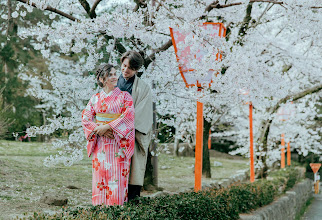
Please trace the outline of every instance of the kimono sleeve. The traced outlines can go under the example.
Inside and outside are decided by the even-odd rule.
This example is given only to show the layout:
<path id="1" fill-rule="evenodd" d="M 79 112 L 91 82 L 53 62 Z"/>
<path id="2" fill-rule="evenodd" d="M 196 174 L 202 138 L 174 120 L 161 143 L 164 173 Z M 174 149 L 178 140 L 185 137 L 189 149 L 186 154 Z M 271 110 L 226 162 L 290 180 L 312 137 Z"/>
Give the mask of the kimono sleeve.
<path id="1" fill-rule="evenodd" d="M 134 113 L 134 108 L 133 101 L 131 96 L 128 92 L 124 92 L 124 99 L 121 116 L 115 120 L 109 123 L 110 127 L 112 128 L 114 132 L 116 132 L 119 137 L 121 137 L 120 142 L 119 144 L 125 154 L 127 158 L 131 158 L 134 152 L 135 135 L 134 120 L 135 120 Z"/>
<path id="2" fill-rule="evenodd" d="M 133 101 L 131 96 L 128 92 L 124 92 L 124 97 L 123 108 L 121 116 L 115 120 L 109 123 L 109 124 L 114 131 L 122 138 L 126 137 L 128 133 L 134 129 L 134 119 L 135 121 L 134 114 L 134 108 Z"/>
<path id="3" fill-rule="evenodd" d="M 94 95 L 90 100 L 85 108 L 82 113 L 82 124 L 85 135 L 85 137 L 89 142 L 94 140 L 95 136 L 94 132 L 93 131 L 96 126 L 97 128 L 97 125 L 94 120 L 96 113 L 95 113 L 93 105 L 97 102 L 98 98 L 97 95 Z"/>

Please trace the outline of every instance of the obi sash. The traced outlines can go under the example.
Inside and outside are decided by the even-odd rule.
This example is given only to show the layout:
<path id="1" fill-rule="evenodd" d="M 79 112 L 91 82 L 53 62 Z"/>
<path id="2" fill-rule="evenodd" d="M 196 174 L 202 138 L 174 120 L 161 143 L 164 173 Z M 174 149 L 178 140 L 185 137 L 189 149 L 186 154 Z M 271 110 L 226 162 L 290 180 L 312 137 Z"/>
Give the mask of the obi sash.
<path id="1" fill-rule="evenodd" d="M 121 116 L 121 114 L 114 114 L 100 113 L 96 113 L 95 119 L 96 117 L 96 123 L 101 125 L 102 124 L 104 125 L 109 123 L 115 120 Z"/>
<path id="2" fill-rule="evenodd" d="M 96 124 L 100 125 L 104 125 L 109 123 L 115 120 L 121 116 L 121 114 L 114 114 L 100 113 L 96 113 L 96 117 L 95 115 L 96 120 Z M 98 136 L 94 135 L 94 139 L 88 142 L 87 149 L 88 157 L 90 157 L 95 148 L 97 144 L 97 137 Z"/>

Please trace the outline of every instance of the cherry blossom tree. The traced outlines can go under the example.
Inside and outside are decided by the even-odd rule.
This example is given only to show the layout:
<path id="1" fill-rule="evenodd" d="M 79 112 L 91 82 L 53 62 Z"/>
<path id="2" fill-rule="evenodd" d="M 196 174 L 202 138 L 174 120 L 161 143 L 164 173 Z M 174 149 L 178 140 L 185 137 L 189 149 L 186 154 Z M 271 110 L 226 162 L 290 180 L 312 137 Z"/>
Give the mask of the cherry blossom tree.
<path id="1" fill-rule="evenodd" d="M 140 76 L 151 85 L 155 84 L 153 92 L 158 114 L 163 115 L 172 115 L 173 119 L 165 120 L 161 116 L 158 121 L 176 127 L 176 137 L 185 140 L 191 139 L 195 132 L 195 105 L 197 98 L 204 103 L 205 133 L 203 140 L 207 140 L 208 129 L 215 126 L 219 122 L 230 122 L 235 129 L 241 129 L 245 119 L 245 112 L 240 109 L 245 98 L 239 94 L 239 89 L 246 89 L 250 91 L 247 101 L 251 101 L 255 108 L 255 120 L 257 144 L 256 151 L 257 159 L 257 168 L 262 169 L 278 160 L 276 141 L 278 125 L 274 121 L 275 114 L 280 104 L 297 99 L 303 115 L 299 114 L 292 122 L 296 126 L 285 126 L 285 129 L 294 129 L 292 139 L 307 141 L 312 130 L 299 119 L 309 112 L 315 115 L 300 99 L 305 99 L 308 106 L 314 104 L 320 95 L 321 85 L 319 81 L 321 74 L 321 43 L 320 39 L 322 28 L 321 3 L 316 0 L 304 0 L 300 2 L 293 0 L 278 1 L 268 0 L 230 0 L 226 1 L 196 0 L 138 0 L 119 3 L 111 1 L 71 0 L 66 1 L 50 0 L 18 0 L 16 15 L 21 17 L 25 11 L 41 10 L 53 20 L 50 24 L 40 21 L 35 25 L 28 28 L 20 28 L 19 33 L 21 38 L 31 37 L 35 48 L 48 60 L 51 75 L 45 80 L 23 74 L 21 77 L 31 82 L 30 94 L 42 99 L 44 104 L 38 107 L 44 109 L 53 109 L 56 115 L 48 119 L 51 123 L 42 127 L 34 127 L 29 130 L 30 134 L 50 134 L 59 129 L 67 129 L 72 132 L 67 140 L 59 140 L 53 144 L 62 150 L 58 156 L 47 158 L 46 165 L 62 162 L 69 165 L 81 158 L 84 141 L 81 129 L 80 114 L 91 94 L 97 91 L 92 73 L 99 62 L 118 63 L 120 55 L 127 50 L 133 49 L 141 52 L 145 61 Z M 179 27 L 184 31 L 194 33 L 194 38 L 188 38 L 184 44 L 191 46 L 192 51 L 197 52 L 202 42 L 207 42 L 207 50 L 203 59 L 199 62 L 191 61 L 195 76 L 204 77 L 209 69 L 219 70 L 220 74 L 214 72 L 212 85 L 199 93 L 196 88 L 186 88 L 180 75 L 168 27 Z M 208 21 L 225 23 L 227 34 L 225 38 L 209 38 L 200 25 Z M 238 142 L 242 147 L 237 152 L 247 155 L 248 138 L 245 131 L 231 131 L 238 134 Z M 321 152 L 314 141 L 309 143 L 312 149 L 302 148 L 302 144 L 296 145 L 299 153 L 312 152 Z M 53 90 L 43 90 L 39 85 L 43 83 L 51 83 Z M 223 61 L 216 61 L 216 52 L 223 51 Z M 74 59 L 66 59 L 70 55 Z M 300 132 L 303 128 L 307 132 Z"/>

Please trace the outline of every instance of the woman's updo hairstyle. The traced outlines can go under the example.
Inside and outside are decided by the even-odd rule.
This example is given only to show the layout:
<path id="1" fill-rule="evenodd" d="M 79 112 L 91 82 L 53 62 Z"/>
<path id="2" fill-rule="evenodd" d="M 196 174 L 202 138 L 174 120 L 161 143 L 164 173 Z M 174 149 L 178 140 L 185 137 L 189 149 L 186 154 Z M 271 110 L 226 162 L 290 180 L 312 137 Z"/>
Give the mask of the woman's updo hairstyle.
<path id="1" fill-rule="evenodd" d="M 108 77 L 110 72 L 113 67 L 114 69 L 114 66 L 110 64 L 101 64 L 97 69 L 96 73 L 96 77 L 97 83 L 100 87 L 103 87 L 104 86 L 102 82 L 100 82 L 99 78 L 102 78 L 104 82 L 107 77 Z"/>

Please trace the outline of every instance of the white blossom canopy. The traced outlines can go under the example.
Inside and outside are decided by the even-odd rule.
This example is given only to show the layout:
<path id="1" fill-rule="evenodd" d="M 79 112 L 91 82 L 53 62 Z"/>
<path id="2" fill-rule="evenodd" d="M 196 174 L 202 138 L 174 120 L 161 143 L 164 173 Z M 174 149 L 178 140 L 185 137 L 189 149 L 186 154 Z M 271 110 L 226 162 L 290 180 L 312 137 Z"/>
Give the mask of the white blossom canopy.
<path id="1" fill-rule="evenodd" d="M 51 134 L 58 129 L 65 129 L 71 131 L 68 139 L 55 142 L 55 146 L 63 150 L 55 157 L 51 157 L 46 160 L 47 165 L 63 162 L 69 165 L 81 158 L 84 139 L 82 132 L 80 114 L 91 95 L 97 91 L 94 76 L 87 73 L 95 71 L 95 67 L 102 62 L 107 62 L 117 65 L 122 50 L 135 50 L 144 52 L 145 64 L 142 77 L 150 86 L 154 81 L 153 98 L 157 105 L 158 121 L 177 128 L 175 137 L 187 140 L 195 133 L 195 103 L 198 98 L 204 103 L 204 118 L 215 127 L 217 123 L 227 123 L 231 125 L 231 131 L 213 134 L 213 136 L 233 136 L 240 147 L 234 152 L 248 155 L 248 112 L 242 103 L 245 98 L 240 92 L 240 88 L 249 91 L 247 98 L 254 106 L 254 136 L 260 138 L 262 122 L 268 119 L 273 120 L 268 138 L 268 150 L 263 151 L 258 143 L 256 155 L 266 155 L 270 164 L 280 159 L 278 142 L 282 129 L 298 153 L 305 155 L 309 152 L 321 154 L 321 129 L 313 126 L 315 117 L 320 117 L 316 104 L 321 99 L 321 91 L 294 102 L 297 114 L 282 125 L 268 109 L 274 107 L 282 99 L 320 84 L 322 68 L 322 23 L 321 2 L 317 0 L 286 0 L 282 2 L 267 0 L 222 0 L 218 1 L 206 0 L 180 0 L 120 1 L 32 0 L 28 1 L 18 0 L 17 8 L 11 14 L 12 18 L 24 20 L 25 15 L 38 7 L 53 20 L 49 23 L 39 20 L 36 25 L 19 29 L 19 37 L 24 38 L 31 37 L 35 49 L 39 50 L 48 61 L 50 76 L 45 80 L 23 73 L 23 66 L 21 77 L 31 83 L 28 93 L 42 100 L 42 104 L 37 107 L 45 111 L 52 109 L 55 115 L 49 119 L 49 124 L 29 129 L 29 134 Z M 194 32 L 194 38 L 187 38 L 185 45 L 192 45 L 191 50 L 197 50 L 201 42 L 208 42 L 207 52 L 201 61 L 190 63 L 197 75 L 203 76 L 210 69 L 222 70 L 220 74 L 212 76 L 213 82 L 210 88 L 205 88 L 201 93 L 195 88 L 186 88 L 179 72 L 175 54 L 171 42 L 169 27 L 178 27 L 187 32 Z M 205 21 L 222 22 L 228 30 L 226 38 L 209 38 L 200 26 Z M 215 61 L 217 50 L 224 52 L 222 61 Z M 52 89 L 48 90 L 42 89 L 41 83 L 51 83 Z M 66 59 L 66 55 L 74 54 L 78 59 Z M 262 167 L 261 162 L 257 160 L 257 166 Z M 2 18 L 9 18 L 3 13 Z"/>

